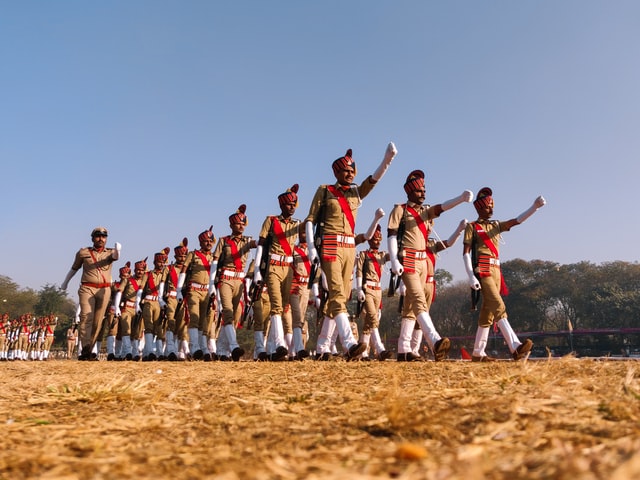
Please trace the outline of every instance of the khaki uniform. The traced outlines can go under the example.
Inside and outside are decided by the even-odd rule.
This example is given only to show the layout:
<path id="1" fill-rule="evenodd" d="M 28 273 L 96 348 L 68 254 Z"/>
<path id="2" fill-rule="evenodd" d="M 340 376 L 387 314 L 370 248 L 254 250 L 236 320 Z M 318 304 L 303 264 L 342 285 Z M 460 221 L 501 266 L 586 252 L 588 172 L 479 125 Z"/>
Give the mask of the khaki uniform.
<path id="1" fill-rule="evenodd" d="M 185 310 L 183 302 L 178 302 L 177 297 L 177 290 L 179 270 L 182 266 L 170 265 L 167 269 L 165 288 L 165 300 L 167 304 L 166 310 L 167 330 L 173 332 L 179 341 L 184 341 L 187 337 L 187 326 L 185 322 Z"/>
<path id="2" fill-rule="evenodd" d="M 239 305 L 243 298 L 244 290 L 245 266 L 250 250 L 257 247 L 256 242 L 249 236 L 227 236 L 220 238 L 212 256 L 218 260 L 217 283 L 222 310 L 222 324 L 237 326 L 242 316 L 242 310 Z M 235 259 L 233 253 L 234 249 L 237 253 Z"/>
<path id="3" fill-rule="evenodd" d="M 428 242 L 419 227 L 417 221 L 412 214 L 408 213 L 406 207 L 410 207 L 417 213 L 424 223 L 428 233 L 433 225 L 433 219 L 437 218 L 436 207 L 427 205 L 419 205 L 409 202 L 407 204 L 395 205 L 389 216 L 388 230 L 398 230 L 404 221 L 404 234 L 401 242 L 398 246 L 398 256 L 403 264 L 402 280 L 406 288 L 406 292 L 403 305 L 402 318 L 413 320 L 422 312 L 428 312 L 432 300 L 434 267 L 427 254 Z"/>
<path id="4" fill-rule="evenodd" d="M 91 247 L 87 247 L 79 250 L 71 267 L 75 271 L 83 269 L 80 286 L 78 292 L 80 307 L 80 322 L 78 328 L 78 333 L 83 349 L 91 350 L 94 342 L 93 333 L 101 330 L 102 324 L 111 296 L 111 274 L 113 259 L 113 249 L 105 248 L 100 252 Z"/>
<path id="5" fill-rule="evenodd" d="M 189 316 L 189 329 L 196 329 L 206 335 L 207 335 L 211 328 L 215 311 L 208 309 L 210 298 L 208 291 L 209 286 L 211 265 L 214 259 L 213 253 L 196 250 L 188 253 L 184 266 L 186 273 L 187 301 Z M 197 339 L 190 339 L 197 346 Z"/>
<path id="6" fill-rule="evenodd" d="M 486 220 L 478 220 L 470 223 L 466 226 L 463 243 L 472 246 L 472 256 L 475 260 L 474 271 L 478 277 L 481 285 L 482 301 L 478 322 L 479 327 L 487 327 L 507 316 L 506 309 L 501 293 L 502 276 L 498 259 L 478 236 L 475 227 L 476 222 L 481 226 L 498 252 L 501 233 L 506 231 L 505 222 Z"/>
<path id="7" fill-rule="evenodd" d="M 67 331 L 66 337 L 67 341 L 67 358 L 71 358 L 74 352 L 77 340 L 77 333 L 74 329 L 73 327 L 69 327 Z"/>
<path id="8" fill-rule="evenodd" d="M 150 271 L 146 273 L 142 294 L 142 316 L 144 324 L 144 333 L 154 335 L 160 340 L 164 340 L 164 331 L 160 322 L 161 312 L 159 301 L 159 287 L 161 283 L 165 282 L 167 271 L 164 267 L 163 269 Z"/>
<path id="9" fill-rule="evenodd" d="M 382 268 L 389 260 L 389 255 L 385 252 L 369 249 L 359 253 L 356 265 L 356 276 L 362 279 L 362 286 L 365 293 L 365 300 L 363 306 L 364 315 L 363 334 L 370 335 L 372 330 L 379 327 L 379 313 L 382 303 L 381 275 L 378 274 L 378 269 L 382 272 Z M 375 265 L 379 265 L 377 270 Z"/>
<path id="10" fill-rule="evenodd" d="M 334 318 L 338 313 L 348 313 L 347 304 L 351 290 L 351 281 L 355 260 L 355 233 L 340 205 L 338 198 L 330 192 L 326 184 L 318 188 L 312 201 L 308 215 L 304 222 L 323 222 L 322 239 L 322 244 L 318 252 L 320 256 L 322 270 L 326 277 L 328 289 L 327 314 L 330 318 Z M 376 183 L 369 176 L 360 186 L 352 185 L 345 190 L 337 183 L 333 186 L 342 192 L 348 204 L 355 223 L 358 209 L 364 199 L 372 190 Z M 324 205 L 324 211 L 323 218 L 318 218 Z"/>
<path id="11" fill-rule="evenodd" d="M 265 240 L 269 239 L 269 251 L 264 253 L 268 258 L 269 264 L 267 276 L 264 280 L 268 288 L 271 306 L 271 315 L 283 315 L 284 307 L 288 305 L 293 275 L 292 267 L 293 263 L 293 250 L 297 241 L 300 222 L 295 219 L 285 219 L 281 216 L 268 216 L 263 223 L 259 237 Z M 276 231 L 281 232 L 282 237 L 276 234 L 275 223 L 280 228 Z"/>

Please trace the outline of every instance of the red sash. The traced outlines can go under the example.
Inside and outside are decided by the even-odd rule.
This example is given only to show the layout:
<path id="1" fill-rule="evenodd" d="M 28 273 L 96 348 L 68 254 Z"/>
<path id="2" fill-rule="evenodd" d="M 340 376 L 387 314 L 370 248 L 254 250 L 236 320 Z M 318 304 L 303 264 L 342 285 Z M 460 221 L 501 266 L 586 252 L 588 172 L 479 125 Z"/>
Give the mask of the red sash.
<path id="1" fill-rule="evenodd" d="M 135 279 L 131 278 L 129 279 L 129 283 L 133 285 L 135 293 L 136 292 L 140 289 L 140 288 Z"/>
<path id="2" fill-rule="evenodd" d="M 148 275 L 147 285 L 149 286 L 149 291 L 151 295 L 158 295 L 158 290 L 155 284 L 153 277 L 153 271 L 149 271 L 147 275 Z"/>
<path id="3" fill-rule="evenodd" d="M 293 255 L 291 246 L 287 240 L 285 233 L 280 222 L 276 216 L 272 216 L 272 223 L 273 231 L 278 242 L 285 253 L 285 255 L 290 257 Z"/>
<path id="4" fill-rule="evenodd" d="M 229 236 L 225 240 L 228 246 L 230 247 L 232 259 L 233 259 L 236 271 L 240 272 L 244 270 L 243 269 L 242 258 L 238 250 L 236 242 Z"/>
<path id="5" fill-rule="evenodd" d="M 416 210 L 411 207 L 407 206 L 406 209 L 414 218 L 418 227 L 422 233 L 424 237 L 425 241 L 425 245 L 428 244 L 428 240 L 429 232 L 425 223 L 421 217 L 416 211 Z"/>
<path id="6" fill-rule="evenodd" d="M 302 261 L 307 273 L 308 278 L 311 272 L 311 266 L 308 255 L 306 254 L 304 250 L 299 247 L 295 247 L 295 251 L 302 260 Z M 296 274 L 294 270 L 294 272 L 294 277 Z"/>
<path id="7" fill-rule="evenodd" d="M 370 261 L 373 265 L 375 270 L 378 277 L 378 281 L 380 281 L 381 277 L 381 268 L 377 258 L 373 252 L 367 250 L 366 255 L 369 257 Z"/>
<path id="8" fill-rule="evenodd" d="M 355 234 L 355 220 L 349 204 L 343 193 L 339 190 L 333 185 L 327 185 L 327 189 L 336 197 L 338 201 L 343 213 L 345 216 L 351 227 L 352 233 Z"/>
<path id="9" fill-rule="evenodd" d="M 478 236 L 494 256 L 496 260 L 499 258 L 498 250 L 489 237 L 486 232 L 481 225 L 476 222 L 474 225 L 475 230 Z M 500 290 L 500 295 L 508 295 L 508 289 L 500 268 L 501 267 L 497 266 L 500 272 L 501 281 Z M 478 274 L 482 277 L 487 277 L 491 275 L 487 268 L 487 273 L 481 272 Z"/>
<path id="10" fill-rule="evenodd" d="M 426 251 L 427 256 L 431 262 L 433 267 L 434 273 L 435 275 L 435 271 L 436 257 L 435 255 L 428 247 Z M 435 301 L 436 293 L 436 288 L 435 277 L 434 279 L 433 286 L 433 290 L 432 301 Z"/>
<path id="11" fill-rule="evenodd" d="M 198 256 L 206 270 L 209 275 L 210 273 L 210 268 L 211 266 L 208 260 L 205 255 L 201 252 L 197 250 L 194 250 L 194 254 Z"/>
<path id="12" fill-rule="evenodd" d="M 169 275 L 173 284 L 174 288 L 177 288 L 178 282 L 178 274 L 176 269 L 174 265 L 171 265 L 169 271 Z"/>

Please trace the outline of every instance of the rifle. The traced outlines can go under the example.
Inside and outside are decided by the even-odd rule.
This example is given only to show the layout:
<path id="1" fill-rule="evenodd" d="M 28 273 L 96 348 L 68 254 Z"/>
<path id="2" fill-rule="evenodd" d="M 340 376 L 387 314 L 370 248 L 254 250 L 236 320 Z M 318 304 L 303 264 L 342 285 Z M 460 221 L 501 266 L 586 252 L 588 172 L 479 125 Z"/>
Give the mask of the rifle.
<path id="1" fill-rule="evenodd" d="M 398 250 L 398 257 L 400 257 L 400 253 L 402 250 L 402 244 L 405 232 L 406 226 L 406 203 L 403 207 L 403 214 L 396 234 Z M 395 296 L 395 292 L 400 285 L 401 277 L 395 274 L 391 271 L 387 297 L 391 297 Z"/>
<path id="2" fill-rule="evenodd" d="M 243 325 L 247 324 L 247 329 L 253 329 L 253 317 L 247 322 L 251 308 L 254 302 L 259 301 L 264 287 L 264 282 L 262 281 L 260 282 L 252 282 L 251 286 L 247 295 L 247 300 L 244 307 L 244 310 L 241 324 Z"/>
<path id="3" fill-rule="evenodd" d="M 135 331 L 137 334 L 138 328 L 142 320 L 142 304 L 141 307 L 140 312 L 135 315 L 132 322 L 132 328 L 131 326 L 132 335 Z"/>
<path id="4" fill-rule="evenodd" d="M 316 218 L 313 242 L 319 256 L 322 256 L 322 246 L 323 232 L 325 224 L 327 190 L 328 192 L 327 186 L 325 185 L 323 201 Z M 311 289 L 317 275 L 318 269 L 320 265 L 320 260 L 312 264 L 307 288 Z"/>
<path id="5" fill-rule="evenodd" d="M 360 318 L 363 308 L 365 302 L 364 301 L 360 301 L 358 300 L 356 304 L 356 318 Z M 364 285 L 362 289 L 365 293 L 366 296 L 366 288 Z"/>
<path id="6" fill-rule="evenodd" d="M 477 311 L 477 304 L 479 303 L 481 296 L 481 291 L 471 288 L 471 306 L 470 311 Z M 475 271 L 477 264 L 476 237 L 475 228 L 474 233 L 472 240 L 471 247 L 471 251 L 472 267 Z"/>
<path id="7" fill-rule="evenodd" d="M 400 295 L 398 305 L 398 313 L 402 314 L 404 299 L 404 295 Z"/>

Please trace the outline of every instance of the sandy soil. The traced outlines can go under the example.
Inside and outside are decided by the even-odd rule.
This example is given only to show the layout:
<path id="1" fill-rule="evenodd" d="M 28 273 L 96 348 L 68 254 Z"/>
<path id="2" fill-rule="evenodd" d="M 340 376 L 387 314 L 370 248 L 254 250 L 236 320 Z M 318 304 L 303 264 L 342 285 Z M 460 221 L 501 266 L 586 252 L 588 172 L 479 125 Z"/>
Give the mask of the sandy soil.
<path id="1" fill-rule="evenodd" d="M 413 363 L 383 362 L 286 362 L 278 363 L 232 362 L 151 363 L 54 361 L 0 363 L 0 420 L 3 436 L 0 452 L 0 479 L 44 478 L 66 479 L 163 478 L 198 479 L 458 479 L 601 479 L 624 480 L 640 477 L 640 363 L 636 361 L 602 361 L 566 358 L 558 360 L 475 364 L 459 361 Z"/>

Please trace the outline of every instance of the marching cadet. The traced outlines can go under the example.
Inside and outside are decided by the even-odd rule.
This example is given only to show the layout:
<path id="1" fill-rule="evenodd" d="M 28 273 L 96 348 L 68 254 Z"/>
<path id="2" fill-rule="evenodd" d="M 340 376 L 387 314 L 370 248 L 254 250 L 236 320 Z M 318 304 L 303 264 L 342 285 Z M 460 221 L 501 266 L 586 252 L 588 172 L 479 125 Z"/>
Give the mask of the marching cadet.
<path id="1" fill-rule="evenodd" d="M 179 245 L 174 248 L 174 257 L 175 261 L 168 267 L 165 286 L 166 316 L 166 346 L 165 355 L 169 361 L 186 360 L 190 355 L 187 337 L 187 326 L 185 320 L 185 315 L 186 307 L 183 300 L 178 301 L 177 287 L 179 275 L 186 260 L 188 252 L 188 239 L 185 237 Z M 178 348 L 175 347 L 178 342 Z"/>
<path id="2" fill-rule="evenodd" d="M 392 357 L 393 353 L 385 348 L 379 333 L 379 322 L 382 303 L 382 290 L 381 286 L 382 268 L 389 260 L 389 253 L 379 250 L 382 239 L 381 227 L 377 225 L 374 234 L 368 241 L 369 248 L 359 253 L 356 265 L 356 280 L 358 301 L 364 313 L 364 322 L 360 342 L 368 346 L 371 339 L 377 360 L 384 361 Z M 366 350 L 362 358 L 368 358 Z"/>
<path id="3" fill-rule="evenodd" d="M 108 234 L 107 229 L 103 227 L 95 227 L 91 234 L 93 245 L 89 247 L 81 248 L 77 253 L 71 268 L 61 286 L 61 290 L 66 290 L 69 282 L 79 269 L 83 269 L 81 281 L 78 293 L 81 310 L 80 314 L 79 335 L 82 346 L 78 359 L 83 360 L 97 359 L 97 355 L 92 353 L 93 345 L 93 332 L 101 330 L 102 322 L 110 300 L 111 290 L 111 273 L 112 263 L 120 257 L 121 245 L 116 241 L 114 249 L 106 248 L 106 241 Z"/>
<path id="4" fill-rule="evenodd" d="M 120 355 L 122 344 L 121 334 L 119 332 L 119 319 L 116 315 L 116 299 L 121 283 L 126 280 L 130 274 L 130 268 L 125 269 L 121 268 L 119 271 L 119 279 L 113 282 L 111 296 L 114 300 L 108 308 L 104 323 L 104 328 L 106 331 L 106 345 L 107 361 L 115 361 Z M 126 272 L 126 278 L 123 278 L 122 272 Z M 127 261 L 127 266 L 130 265 Z M 116 356 L 116 351 L 119 354 Z M 98 344 L 100 337 L 98 337 Z"/>
<path id="5" fill-rule="evenodd" d="M 312 201 L 305 225 L 311 263 L 319 263 L 326 278 L 328 292 L 326 316 L 323 323 L 322 337 L 330 340 L 333 330 L 337 327 L 341 343 L 346 352 L 347 359 L 357 358 L 365 351 L 366 345 L 357 342 L 350 327 L 347 303 L 351 290 L 351 281 L 355 260 L 355 223 L 358 209 L 362 203 L 362 199 L 366 197 L 383 176 L 397 152 L 394 144 L 389 142 L 382 162 L 373 174 L 368 176 L 361 185 L 352 184 L 356 174 L 356 165 L 352 158 L 352 150 L 348 149 L 345 155 L 335 160 L 332 165 L 336 183 L 332 185 L 321 185 L 317 190 Z M 317 241 L 314 237 L 314 226 L 316 227 Z M 329 348 L 328 344 L 322 348 Z"/>
<path id="6" fill-rule="evenodd" d="M 303 228 L 299 232 L 299 243 L 294 247 L 293 254 L 293 264 L 292 268 L 293 274 L 289 299 L 289 307 L 285 312 L 283 319 L 284 324 L 290 324 L 292 329 L 292 340 L 289 352 L 290 356 L 297 360 L 303 360 L 309 357 L 309 353 L 306 347 L 306 338 L 308 330 L 306 323 L 306 316 L 310 295 L 309 282 L 311 271 L 311 263 L 309 259 L 305 232 Z"/>
<path id="7" fill-rule="evenodd" d="M 142 361 L 152 361 L 158 359 L 164 352 L 164 340 L 162 320 L 162 311 L 166 306 L 164 299 L 164 293 L 166 274 L 166 265 L 170 248 L 166 247 L 160 252 L 154 253 L 154 269 L 150 271 L 145 275 L 142 287 L 138 292 L 138 300 L 142 305 L 142 319 L 144 323 L 144 333 L 145 345 L 142 357 Z"/>
<path id="8" fill-rule="evenodd" d="M 253 358 L 257 361 L 268 361 L 269 359 L 266 349 L 265 340 L 265 331 L 267 331 L 269 326 L 270 311 L 271 309 L 269 296 L 267 287 L 264 283 L 263 285 L 256 285 L 253 287 L 258 289 L 257 298 L 253 300 L 251 307 L 252 311 L 254 338 L 254 353 Z"/>
<path id="9" fill-rule="evenodd" d="M 44 339 L 39 359 L 45 361 L 48 359 L 50 352 L 54 339 L 54 332 L 57 325 L 57 318 L 52 314 L 44 318 L 44 322 L 43 329 Z"/>
<path id="10" fill-rule="evenodd" d="M 530 339 L 521 342 L 509 323 L 502 295 L 506 295 L 508 291 L 501 273 L 499 257 L 499 243 L 501 234 L 522 223 L 547 203 L 542 196 L 537 197 L 531 206 L 517 217 L 506 221 L 490 220 L 493 215 L 494 202 L 491 189 L 485 186 L 478 193 L 474 206 L 478 214 L 478 220 L 469 223 L 465 230 L 463 249 L 463 258 L 470 285 L 473 290 L 482 292 L 482 304 L 478 320 L 478 325 L 472 357 L 473 362 L 484 362 L 496 360 L 485 353 L 490 327 L 496 322 L 509 348 L 514 360 L 519 360 L 527 356 L 534 344 Z"/>
<path id="11" fill-rule="evenodd" d="M 188 329 L 189 343 L 189 350 L 194 360 L 201 360 L 210 361 L 216 358 L 215 338 L 208 338 L 212 323 L 215 309 L 211 307 L 212 301 L 210 287 L 211 272 L 215 270 L 212 250 L 216 240 L 211 225 L 208 230 L 201 232 L 198 237 L 200 249 L 188 252 L 187 256 L 178 279 L 177 292 L 177 301 L 185 300 L 187 304 L 189 321 Z M 184 298 L 183 287 L 186 291 L 186 299 Z"/>
<path id="12" fill-rule="evenodd" d="M 221 334 L 225 335 L 231 355 L 233 361 L 239 361 L 244 354 L 244 350 L 237 343 L 236 328 L 241 319 L 242 311 L 240 304 L 243 298 L 245 286 L 244 278 L 247 259 L 251 249 L 257 248 L 257 242 L 250 237 L 243 234 L 248 223 L 246 212 L 246 205 L 242 204 L 235 213 L 229 216 L 229 223 L 231 230 L 231 235 L 220 238 L 213 253 L 214 261 L 214 266 L 211 273 L 210 284 L 210 294 L 214 295 L 217 288 L 220 298 L 222 330 Z"/>
<path id="13" fill-rule="evenodd" d="M 466 227 L 467 221 L 463 219 L 448 239 L 442 241 L 429 237 L 426 251 L 427 255 L 427 260 L 430 264 L 428 270 L 435 273 L 436 261 L 438 253 L 454 245 Z M 419 323 L 416 323 L 411 342 L 411 348 L 414 355 L 420 357 L 420 348 L 422 341 L 423 333 Z M 426 283 L 427 292 L 426 297 L 429 310 L 433 301 L 435 301 L 436 295 L 436 285 L 434 275 L 427 276 Z"/>
<path id="14" fill-rule="evenodd" d="M 18 339 L 16 347 L 16 353 L 15 358 L 18 360 L 27 360 L 27 358 L 29 347 L 29 342 L 31 331 L 30 326 L 31 314 L 25 314 L 21 316 L 21 320 L 19 326 L 18 335 Z"/>
<path id="15" fill-rule="evenodd" d="M 138 350 L 140 331 L 140 321 L 136 321 L 139 317 L 138 312 L 139 306 L 137 300 L 138 296 L 137 294 L 141 288 L 147 268 L 146 259 L 134 263 L 134 275 L 130 276 L 130 262 L 128 262 L 119 271 L 122 281 L 114 301 L 114 305 L 116 310 L 116 317 L 119 317 L 119 328 L 122 338 L 122 348 L 120 360 L 132 360 L 134 356 L 139 357 Z"/>
<path id="16" fill-rule="evenodd" d="M 4 313 L 0 318 L 0 361 L 7 361 L 7 335 L 9 328 L 9 317 L 8 313 Z"/>
<path id="17" fill-rule="evenodd" d="M 286 306 L 288 306 L 293 276 L 293 259 L 294 247 L 297 242 L 300 225 L 300 221 L 293 218 L 298 202 L 298 184 L 294 184 L 291 188 L 278 196 L 281 213 L 277 216 L 267 216 L 261 227 L 256 255 L 258 266 L 254 271 L 254 282 L 259 286 L 263 281 L 268 289 L 271 307 L 267 343 L 267 353 L 272 361 L 277 361 L 287 356 L 289 349 L 285 336 L 282 317 Z"/>
<path id="18" fill-rule="evenodd" d="M 429 235 L 433 225 L 433 220 L 442 213 L 464 202 L 471 202 L 474 193 L 467 190 L 455 198 L 433 206 L 423 205 L 426 198 L 424 171 L 415 170 L 408 175 L 403 188 L 407 196 L 407 203 L 395 205 L 389 217 L 388 228 L 388 247 L 393 274 L 401 276 L 406 292 L 403 307 L 400 333 L 398 341 L 398 361 L 413 361 L 418 359 L 411 350 L 411 339 L 415 324 L 417 319 L 436 361 L 444 360 L 447 356 L 451 344 L 447 337 L 442 338 L 437 331 L 429 314 L 429 307 L 431 299 L 433 282 L 428 282 L 428 278 L 433 278 L 433 265 L 428 258 L 427 248 Z"/>
<path id="19" fill-rule="evenodd" d="M 67 341 L 67 359 L 71 359 L 73 355 L 76 346 L 77 340 L 77 326 L 75 323 L 67 329 L 66 337 Z"/>

